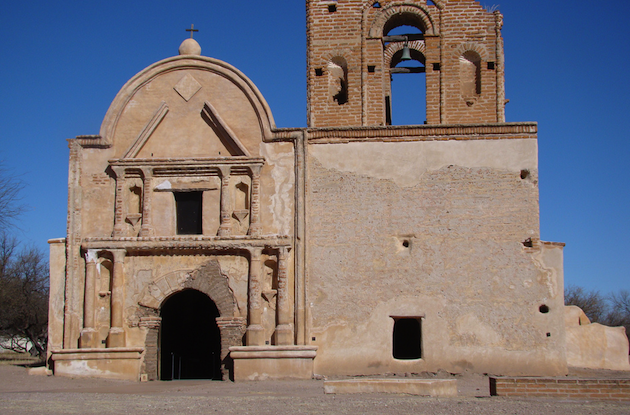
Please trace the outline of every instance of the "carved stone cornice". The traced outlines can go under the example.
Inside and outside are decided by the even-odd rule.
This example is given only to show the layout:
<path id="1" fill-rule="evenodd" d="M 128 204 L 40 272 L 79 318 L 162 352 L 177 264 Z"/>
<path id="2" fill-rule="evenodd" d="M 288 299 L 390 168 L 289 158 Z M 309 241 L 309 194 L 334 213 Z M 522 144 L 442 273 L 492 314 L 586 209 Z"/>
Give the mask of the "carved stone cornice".
<path id="1" fill-rule="evenodd" d="M 290 248 L 293 244 L 293 237 L 286 235 L 266 235 L 258 237 L 246 236 L 232 236 L 228 237 L 212 236 L 188 236 L 121 237 L 101 237 L 84 238 L 81 249 L 109 250 L 120 249 L 137 252 L 162 251 L 216 251 L 247 250 L 254 248 L 275 249 L 282 247 Z"/>
<path id="2" fill-rule="evenodd" d="M 144 159 L 121 159 L 109 160 L 112 169 L 120 169 L 143 170 L 151 171 L 153 177 L 168 176 L 198 176 L 202 175 L 221 176 L 221 169 L 230 169 L 232 173 L 241 174 L 249 174 L 253 171 L 258 171 L 265 163 L 265 159 L 261 157 L 248 157 L 238 156 L 236 157 L 208 158 L 183 158 L 179 159 L 175 158 L 160 159 L 156 158 Z"/>

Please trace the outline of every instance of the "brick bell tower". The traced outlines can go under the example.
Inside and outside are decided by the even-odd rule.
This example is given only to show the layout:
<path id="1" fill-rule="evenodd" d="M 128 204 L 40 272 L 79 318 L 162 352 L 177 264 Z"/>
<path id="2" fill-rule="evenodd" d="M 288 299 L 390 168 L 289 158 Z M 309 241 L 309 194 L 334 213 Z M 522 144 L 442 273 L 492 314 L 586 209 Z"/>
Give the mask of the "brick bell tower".
<path id="1" fill-rule="evenodd" d="M 416 92 L 426 98 L 426 112 L 420 107 L 416 124 L 469 124 L 505 122 L 504 62 L 503 45 L 501 36 L 502 16 L 498 11 L 489 12 L 474 0 L 410 0 L 402 1 L 380 0 L 307 0 L 308 127 L 390 126 L 394 109 L 391 84 L 394 77 L 409 76 L 425 77 L 425 90 L 420 89 Z"/>

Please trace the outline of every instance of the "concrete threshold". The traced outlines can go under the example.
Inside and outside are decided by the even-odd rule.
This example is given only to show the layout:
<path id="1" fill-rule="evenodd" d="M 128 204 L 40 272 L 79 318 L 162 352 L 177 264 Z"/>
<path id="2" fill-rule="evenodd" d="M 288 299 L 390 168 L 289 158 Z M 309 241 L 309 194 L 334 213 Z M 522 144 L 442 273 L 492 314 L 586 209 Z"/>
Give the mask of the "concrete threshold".
<path id="1" fill-rule="evenodd" d="M 360 379 L 333 380 L 324 382 L 324 390 L 326 394 L 342 394 L 365 393 L 390 393 L 437 397 L 457 397 L 457 380 L 452 379 L 365 379 Z"/>

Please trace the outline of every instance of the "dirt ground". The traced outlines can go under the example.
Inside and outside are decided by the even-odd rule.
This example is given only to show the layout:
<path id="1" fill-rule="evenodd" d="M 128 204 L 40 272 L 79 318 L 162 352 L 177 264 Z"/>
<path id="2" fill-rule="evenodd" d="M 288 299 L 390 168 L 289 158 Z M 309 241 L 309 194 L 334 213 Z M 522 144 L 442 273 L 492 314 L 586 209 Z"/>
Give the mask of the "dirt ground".
<path id="1" fill-rule="evenodd" d="M 372 394 L 346 395 L 324 395 L 323 380 L 246 382 L 237 383 L 214 381 L 179 381 L 139 383 L 96 379 L 78 379 L 29 375 L 27 368 L 3 363 L 0 367 L 0 415 L 45 414 L 231 414 L 390 414 L 522 414 L 630 414 L 630 403 L 610 403 L 582 400 L 540 399 L 525 399 L 490 397 L 487 377 L 479 375 L 457 375 L 459 398 L 433 398 L 402 395 Z M 571 373 L 573 376 L 618 378 L 630 376 L 627 372 L 583 371 Z"/>

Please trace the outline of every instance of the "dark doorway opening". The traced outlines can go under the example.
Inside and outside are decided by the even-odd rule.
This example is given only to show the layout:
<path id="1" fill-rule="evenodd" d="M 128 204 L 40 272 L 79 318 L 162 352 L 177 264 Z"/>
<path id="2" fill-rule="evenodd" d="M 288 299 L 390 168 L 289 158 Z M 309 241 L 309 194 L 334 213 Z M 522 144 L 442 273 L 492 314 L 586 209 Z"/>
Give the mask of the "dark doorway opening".
<path id="1" fill-rule="evenodd" d="M 161 310 L 162 321 L 160 335 L 160 380 L 197 379 L 222 379 L 221 366 L 221 345 L 220 332 L 216 322 L 219 312 L 215 304 L 207 295 L 195 290 L 184 290 L 167 299 Z"/>
<path id="2" fill-rule="evenodd" d="M 398 359 L 406 360 L 409 359 L 418 359 L 422 358 L 421 320 L 420 318 L 399 318 L 395 320 L 393 332 L 393 358 Z"/>

